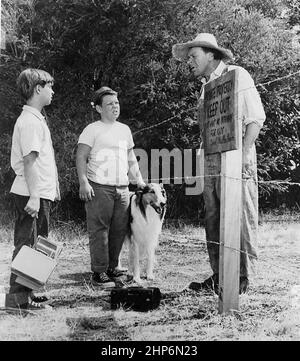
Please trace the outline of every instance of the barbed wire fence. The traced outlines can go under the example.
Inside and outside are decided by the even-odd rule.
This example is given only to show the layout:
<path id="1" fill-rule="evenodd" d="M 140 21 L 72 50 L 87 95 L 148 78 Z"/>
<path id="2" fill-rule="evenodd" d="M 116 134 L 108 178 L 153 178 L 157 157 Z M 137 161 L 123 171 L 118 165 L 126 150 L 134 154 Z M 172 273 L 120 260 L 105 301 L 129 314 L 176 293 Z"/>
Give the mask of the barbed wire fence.
<path id="1" fill-rule="evenodd" d="M 226 245 L 223 243 L 213 241 L 209 241 L 204 238 L 200 236 L 199 238 L 192 238 L 197 241 L 193 245 L 189 244 L 189 246 L 192 247 L 199 248 L 200 246 L 207 247 L 208 244 L 212 244 L 223 247 L 226 249 L 246 255 L 249 259 L 254 261 L 254 265 L 255 273 L 256 275 L 258 267 L 263 267 L 263 265 L 260 265 L 260 262 L 266 263 L 274 268 L 276 268 L 295 276 L 299 271 L 299 265 L 295 264 L 292 269 L 291 267 L 287 267 L 281 264 L 278 264 L 278 260 L 264 259 L 260 257 L 255 257 L 250 254 L 247 251 Z M 85 255 L 83 259 L 82 258 L 82 262 L 88 269 L 90 266 L 90 262 L 89 258 L 90 254 L 88 250 L 88 240 L 81 240 L 78 244 L 83 251 Z M 91 282 L 90 278 L 85 275 L 82 275 L 82 280 L 86 289 L 90 292 L 95 291 L 95 289 Z M 176 239 L 167 240 L 175 243 L 182 243 L 180 240 L 180 235 L 176 234 Z M 187 240 L 183 243 L 187 243 L 188 245 L 189 239 L 188 235 L 181 236 Z M 123 257 L 127 253 L 123 251 Z M 65 224 L 70 227 L 66 222 Z M 64 284 L 67 284 L 65 280 Z M 128 247 L 128 244 L 125 246 Z M 126 282 L 123 283 L 126 285 Z"/>
<path id="2" fill-rule="evenodd" d="M 262 186 L 264 185 L 269 186 L 267 185 L 284 186 L 300 186 L 300 183 L 294 182 L 289 181 L 291 180 L 265 180 L 257 179 L 252 181 L 254 181 Z M 184 181 L 193 179 L 194 180 L 199 178 L 212 177 L 219 177 L 223 176 L 228 177 L 219 173 L 215 175 L 206 175 L 192 176 L 165 178 L 159 178 L 155 179 L 151 178 L 151 181 L 158 181 L 156 182 L 163 181 L 161 182 L 167 181 L 182 180 Z M 269 86 L 271 84 L 294 77 L 300 75 L 300 71 L 296 71 L 287 75 L 265 82 L 256 84 L 256 87 L 262 87 L 266 92 L 265 86 Z M 134 132 L 133 131 L 133 136 L 143 132 L 148 131 L 161 126 L 179 117 L 175 115 L 157 123 L 150 126 L 145 127 Z M 186 113 L 197 110 L 196 106 L 188 109 L 184 112 Z M 244 178 L 242 181 L 246 181 Z M 244 91 L 248 89 L 241 90 Z M 235 179 L 230 177 L 228 178 Z"/>
<path id="3" fill-rule="evenodd" d="M 267 86 L 273 83 L 290 78 L 297 75 L 300 75 L 300 71 L 299 71 L 292 73 L 282 77 L 271 80 L 267 82 L 261 83 L 256 84 L 256 87 L 261 87 L 265 90 L 266 90 L 265 86 Z M 157 123 L 150 126 L 145 127 L 134 132 L 133 131 L 133 135 L 135 135 L 143 132 L 149 130 L 153 129 L 171 121 L 172 120 L 179 117 L 176 115 L 173 116 L 162 121 Z M 196 105 L 195 107 L 190 108 L 185 111 L 186 113 L 197 109 Z M 241 90 L 244 91 L 248 89 L 246 89 Z"/>
<path id="4" fill-rule="evenodd" d="M 288 180 L 270 180 L 248 179 L 239 178 L 231 177 L 220 173 L 218 174 L 203 175 L 193 176 L 175 177 L 169 178 L 171 177 L 163 178 L 164 177 L 156 178 L 151 178 L 151 181 L 156 182 L 168 182 L 172 180 L 178 180 L 187 181 L 194 180 L 202 178 L 211 177 L 224 177 L 244 182 L 252 181 L 262 185 L 271 185 L 296 186 L 300 187 L 300 183 L 296 182 L 292 182 Z M 299 71 L 265 82 L 256 84 L 256 87 L 261 87 L 265 91 L 267 91 L 266 87 L 273 83 L 288 79 L 295 76 L 300 75 L 300 71 Z M 132 133 L 134 135 L 148 131 L 158 127 L 169 122 L 179 117 L 175 115 L 153 125 L 142 128 Z M 249 252 L 238 249 L 222 244 L 224 248 L 230 249 L 235 252 L 243 253 L 249 256 Z M 274 263 L 273 266 L 280 268 L 295 275 L 296 270 L 292 270 L 280 265 Z M 216 242 L 208 241 L 204 239 L 199 239 L 199 242 L 207 245 L 208 243 L 220 245 L 220 243 Z M 191 107 L 184 112 L 186 113 L 197 110 L 197 107 Z"/>

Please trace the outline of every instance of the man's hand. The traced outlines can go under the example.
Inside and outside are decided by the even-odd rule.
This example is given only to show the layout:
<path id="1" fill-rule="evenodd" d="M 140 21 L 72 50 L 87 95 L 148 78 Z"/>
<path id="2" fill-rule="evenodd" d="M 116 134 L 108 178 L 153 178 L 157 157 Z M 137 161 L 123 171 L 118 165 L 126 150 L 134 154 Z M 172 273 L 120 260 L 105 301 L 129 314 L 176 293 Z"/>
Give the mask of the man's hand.
<path id="1" fill-rule="evenodd" d="M 249 150 L 243 149 L 243 154 L 242 173 L 242 178 L 247 179 L 253 177 L 254 177 L 254 165 L 252 159 L 251 153 Z"/>
<path id="2" fill-rule="evenodd" d="M 93 199 L 91 198 L 95 196 L 94 191 L 90 184 L 87 182 L 85 182 L 80 184 L 79 195 L 80 199 L 84 201 L 89 201 Z"/>
<path id="3" fill-rule="evenodd" d="M 34 218 L 34 217 L 38 218 L 38 214 L 40 207 L 40 198 L 32 197 L 30 197 L 24 209 L 26 212 Z"/>
<path id="4" fill-rule="evenodd" d="M 256 140 L 258 136 L 260 130 L 260 126 L 255 122 L 250 122 L 246 127 L 245 135 L 243 141 L 243 150 L 242 171 L 242 178 L 247 179 L 255 176 L 255 169 L 253 161 L 253 155 L 251 151 Z"/>

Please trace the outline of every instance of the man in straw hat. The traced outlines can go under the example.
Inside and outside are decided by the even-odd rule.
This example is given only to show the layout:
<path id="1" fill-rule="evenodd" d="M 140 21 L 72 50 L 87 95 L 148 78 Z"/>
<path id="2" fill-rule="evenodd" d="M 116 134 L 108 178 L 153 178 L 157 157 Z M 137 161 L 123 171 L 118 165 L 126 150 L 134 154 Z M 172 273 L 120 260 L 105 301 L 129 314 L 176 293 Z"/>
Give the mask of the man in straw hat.
<path id="1" fill-rule="evenodd" d="M 240 293 L 246 292 L 249 284 L 249 275 L 257 258 L 256 246 L 257 242 L 258 216 L 258 198 L 257 175 L 255 141 L 265 120 L 265 114 L 259 94 L 249 73 L 244 68 L 225 64 L 234 59 L 230 50 L 220 47 L 214 35 L 207 33 L 199 33 L 193 41 L 174 45 L 172 49 L 173 56 L 178 60 L 188 62 L 195 76 L 201 80 L 203 84 L 219 77 L 227 71 L 237 69 L 239 73 L 239 82 L 238 89 L 241 108 L 241 115 L 243 142 L 243 155 L 242 172 L 243 176 L 242 189 L 242 202 L 243 206 L 241 224 L 240 284 Z M 202 282 L 192 282 L 188 288 L 197 291 L 211 289 L 218 293 L 219 270 L 219 235 L 220 213 L 220 177 L 215 175 L 219 175 L 221 170 L 221 153 L 204 155 L 204 187 L 203 194 L 205 205 L 205 227 L 208 252 L 213 275 Z M 198 104 L 200 132 L 203 133 L 204 97 L 204 85 Z"/>

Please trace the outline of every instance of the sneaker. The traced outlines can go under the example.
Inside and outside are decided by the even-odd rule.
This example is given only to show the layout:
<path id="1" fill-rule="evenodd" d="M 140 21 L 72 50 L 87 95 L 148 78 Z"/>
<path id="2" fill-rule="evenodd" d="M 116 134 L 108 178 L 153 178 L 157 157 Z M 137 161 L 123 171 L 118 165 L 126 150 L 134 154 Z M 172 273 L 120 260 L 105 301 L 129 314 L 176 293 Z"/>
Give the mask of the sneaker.
<path id="1" fill-rule="evenodd" d="M 106 272 L 99 273 L 95 272 L 94 271 L 92 278 L 92 283 L 95 285 L 100 286 L 104 288 L 110 288 L 115 287 L 115 282 L 112 281 L 108 276 Z"/>
<path id="2" fill-rule="evenodd" d="M 248 289 L 249 284 L 249 280 L 246 276 L 242 276 L 240 277 L 239 294 L 241 294 L 246 293 Z"/>
<path id="3" fill-rule="evenodd" d="M 38 303 L 46 303 L 50 302 L 50 298 L 45 295 L 38 296 L 36 295 L 32 295 L 31 298 L 32 301 Z"/>
<path id="4" fill-rule="evenodd" d="M 108 277 L 112 278 L 116 278 L 126 275 L 126 271 L 125 271 L 115 268 L 114 270 L 110 269 L 108 269 L 106 273 L 107 273 Z"/>
<path id="5" fill-rule="evenodd" d="M 124 272 L 127 272 L 128 270 L 128 268 L 120 266 L 119 265 L 116 269 L 116 270 Z"/>
<path id="6" fill-rule="evenodd" d="M 196 282 L 192 282 L 188 287 L 190 289 L 196 291 L 198 291 L 213 290 L 217 295 L 219 290 L 218 284 L 219 282 L 219 275 L 217 274 L 215 274 L 213 275 L 204 281 L 200 283 Z"/>
<path id="7" fill-rule="evenodd" d="M 53 309 L 53 307 L 47 304 L 39 302 L 36 302 L 31 299 L 28 304 L 26 308 L 26 309 L 31 310 L 49 310 Z"/>

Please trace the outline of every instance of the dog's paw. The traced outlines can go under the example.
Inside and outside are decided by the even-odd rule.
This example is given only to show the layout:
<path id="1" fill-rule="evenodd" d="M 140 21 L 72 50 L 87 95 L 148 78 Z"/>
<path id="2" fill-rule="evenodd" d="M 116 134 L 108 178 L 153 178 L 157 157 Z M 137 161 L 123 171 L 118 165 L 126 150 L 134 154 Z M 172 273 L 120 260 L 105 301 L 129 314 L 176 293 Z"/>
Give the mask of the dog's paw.
<path id="1" fill-rule="evenodd" d="M 141 278 L 134 277 L 133 280 L 133 281 L 139 285 L 140 286 L 144 285 L 143 284 L 143 282 Z"/>
<path id="2" fill-rule="evenodd" d="M 154 274 L 147 274 L 146 278 L 148 279 L 146 280 L 153 281 L 155 280 L 155 278 Z"/>

